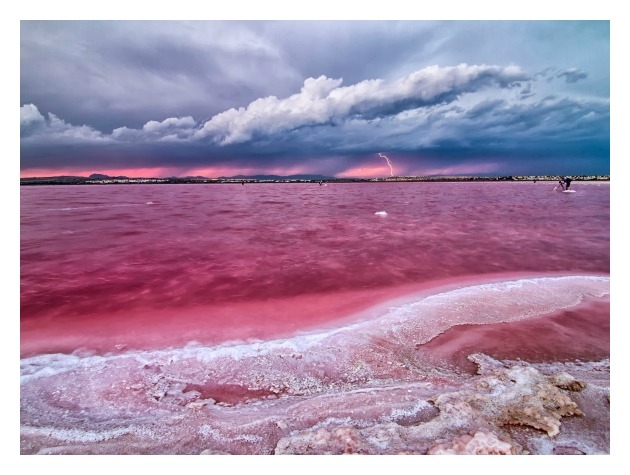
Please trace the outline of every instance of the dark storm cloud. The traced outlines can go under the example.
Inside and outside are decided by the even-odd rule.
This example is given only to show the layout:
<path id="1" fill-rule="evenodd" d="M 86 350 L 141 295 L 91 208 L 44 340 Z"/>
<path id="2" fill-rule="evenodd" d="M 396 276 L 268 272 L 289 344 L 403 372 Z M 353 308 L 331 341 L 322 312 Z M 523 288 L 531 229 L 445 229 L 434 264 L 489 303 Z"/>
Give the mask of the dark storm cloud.
<path id="1" fill-rule="evenodd" d="M 609 166 L 609 22 L 361 22 L 283 22 L 279 21 L 249 22 L 50 22 L 22 21 L 21 26 L 21 168 L 109 164 L 133 167 L 167 166 L 210 167 L 219 163 L 254 168 L 319 165 L 329 173 L 341 173 L 381 150 L 390 150 L 406 157 L 431 156 L 447 165 L 450 157 L 473 162 L 480 153 L 514 167 L 521 151 L 553 161 L 553 156 L 536 153 L 536 147 L 547 148 L 556 143 L 587 151 L 605 174 Z"/>
<path id="2" fill-rule="evenodd" d="M 466 113 L 453 127 L 458 128 L 457 135 L 469 136 L 473 135 L 463 130 L 474 128 L 479 132 L 478 138 L 482 139 L 492 135 L 498 136 L 501 130 L 506 131 L 504 135 L 506 139 L 551 137 L 557 140 L 571 140 L 580 138 L 584 139 L 594 136 L 604 139 L 609 136 L 609 103 L 605 101 L 581 100 L 566 98 L 545 97 L 540 101 L 511 103 L 504 101 L 494 101 L 480 105 Z"/>
<path id="3" fill-rule="evenodd" d="M 122 126 L 139 126 L 151 119 L 159 120 L 176 115 L 193 115 L 201 118 L 211 116 L 236 104 L 245 103 L 267 94 L 270 89 L 280 92 L 293 76 L 272 46 L 268 44 L 237 22 L 166 22 L 54 21 L 38 22 L 22 21 L 21 29 L 21 104 L 33 103 L 43 110 L 53 111 L 73 123 L 88 123 L 105 131 Z"/>
<path id="4" fill-rule="evenodd" d="M 348 85 L 371 77 L 394 78 L 415 70 L 407 66 L 402 72 L 396 66 L 421 53 L 436 35 L 428 22 L 310 22 L 174 22 L 130 21 L 126 22 L 22 21 L 21 29 L 21 104 L 33 103 L 43 110 L 52 111 L 73 123 L 87 123 L 105 132 L 121 126 L 136 127 L 151 119 L 159 120 L 178 115 L 191 115 L 202 120 L 234 106 L 241 106 L 268 95 L 287 96 L 300 87 L 305 78 L 323 75 L 342 77 Z"/>
<path id="5" fill-rule="evenodd" d="M 526 79 L 527 75 L 517 67 L 479 66 L 470 66 L 463 64 L 456 67 L 439 68 L 435 67 L 426 68 L 390 83 L 377 80 L 364 81 L 347 87 L 340 87 L 341 79 L 331 79 L 323 76 L 306 80 L 300 93 L 285 99 L 270 97 L 252 102 L 247 108 L 231 109 L 214 117 L 203 125 L 197 136 L 211 136 L 217 143 L 225 144 L 248 141 L 256 134 L 270 134 L 288 131 L 307 125 L 319 125 L 345 121 L 352 118 L 367 120 L 392 116 L 404 111 L 453 101 L 462 94 L 479 90 L 489 86 L 503 88 L 517 85 L 518 81 Z"/>
<path id="6" fill-rule="evenodd" d="M 64 122 L 51 113 L 45 118 L 34 104 L 26 104 L 21 109 L 21 122 L 25 142 L 45 139 L 60 140 L 111 140 L 129 142 L 177 141 L 200 140 L 209 137 L 217 144 L 224 145 L 250 141 L 306 127 L 334 124 L 342 125 L 353 119 L 368 121 L 390 117 L 406 111 L 455 101 L 461 95 L 491 87 L 502 88 L 515 87 L 528 76 L 517 67 L 473 66 L 463 64 L 456 67 L 429 67 L 389 83 L 379 80 L 366 80 L 354 85 L 341 87 L 342 80 L 323 77 L 306 79 L 300 92 L 283 99 L 272 96 L 255 100 L 247 108 L 231 109 L 216 115 L 197 128 L 195 120 L 190 116 L 148 122 L 139 129 L 123 127 L 114 129 L 110 135 L 101 134 L 88 126 L 75 127 Z M 37 125 L 37 129 L 30 129 L 33 124 Z"/>
<path id="7" fill-rule="evenodd" d="M 560 72 L 557 75 L 558 78 L 563 78 L 568 83 L 574 83 L 580 80 L 585 79 L 589 76 L 585 72 L 574 68 Z"/>
<path id="8" fill-rule="evenodd" d="M 282 55 L 286 63 L 299 72 L 301 78 L 325 76 L 330 77 L 343 77 L 345 84 L 355 84 L 367 78 L 377 77 L 387 80 L 394 80 L 417 69 L 435 64 L 430 58 L 437 44 L 441 41 L 440 22 L 422 21 L 332 21 L 328 22 L 310 21 L 276 22 L 250 22 L 246 24 L 282 51 Z M 294 88 L 299 87 L 302 81 L 293 84 Z"/>

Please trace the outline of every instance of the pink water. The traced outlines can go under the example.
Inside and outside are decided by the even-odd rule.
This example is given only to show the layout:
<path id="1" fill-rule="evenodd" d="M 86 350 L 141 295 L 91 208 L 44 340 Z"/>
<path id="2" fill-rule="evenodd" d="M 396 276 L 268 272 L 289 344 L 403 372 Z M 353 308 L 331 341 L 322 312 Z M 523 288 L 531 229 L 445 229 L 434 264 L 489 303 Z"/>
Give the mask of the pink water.
<path id="1" fill-rule="evenodd" d="M 136 185 L 21 187 L 21 261 L 22 453 L 34 453 L 277 453 L 300 444 L 286 441 L 290 434 L 340 430 L 366 430 L 384 422 L 384 412 L 408 415 L 386 420 L 399 426 L 435 424 L 435 410 L 418 403 L 428 397 L 427 383 L 439 394 L 474 384 L 476 367 L 466 356 L 478 352 L 499 360 L 525 361 L 544 373 L 546 365 L 593 364 L 594 370 L 573 369 L 605 392 L 601 368 L 609 356 L 610 191 L 607 183 L 574 183 L 576 194 L 554 193 L 554 183 L 401 183 L 196 185 Z M 538 435 L 502 432 L 532 453 L 600 453 L 608 451 L 608 415 L 587 416 L 583 421 L 568 419 L 566 440 L 549 445 Z M 426 453 L 435 434 L 398 446 L 392 441 L 375 445 L 374 453 L 408 452 Z M 180 427 L 156 436 L 157 422 L 186 416 L 196 428 L 185 438 Z M 350 402 L 377 389 L 388 396 L 390 403 Z M 591 439 L 575 441 L 584 425 L 597 428 Z M 322 399 L 328 397 L 344 408 L 334 413 Z M 439 437 L 447 440 L 452 430 L 446 423 Z M 584 391 L 582 405 L 597 407 Z M 311 404 L 308 417 L 294 407 Z M 242 433 L 243 420 L 253 427 Z"/>

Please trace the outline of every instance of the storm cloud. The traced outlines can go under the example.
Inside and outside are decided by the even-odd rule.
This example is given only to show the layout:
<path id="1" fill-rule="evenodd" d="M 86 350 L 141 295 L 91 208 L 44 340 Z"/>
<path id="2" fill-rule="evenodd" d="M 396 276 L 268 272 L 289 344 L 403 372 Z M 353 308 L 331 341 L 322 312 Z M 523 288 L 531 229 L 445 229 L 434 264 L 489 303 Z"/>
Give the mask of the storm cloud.
<path id="1" fill-rule="evenodd" d="M 380 150 L 397 161 L 397 173 L 408 174 L 432 170 L 483 170 L 506 174 L 531 167 L 531 175 L 547 169 L 563 173 L 609 173 L 609 22 L 388 22 L 237 22 L 21 21 L 21 173 L 28 176 L 31 170 L 97 171 L 149 169 L 190 174 L 249 171 L 296 172 L 302 170 L 340 176 L 366 173 Z M 527 40 L 529 54 L 520 47 Z"/>
<path id="2" fill-rule="evenodd" d="M 218 143 L 227 144 L 249 140 L 255 133 L 262 134 L 276 133 L 311 125 L 334 124 L 353 119 L 371 120 L 393 116 L 401 112 L 442 103 L 451 102 L 464 93 L 474 91 L 490 85 L 507 88 L 528 77 L 517 67 L 502 68 L 495 66 L 470 66 L 463 64 L 456 67 L 440 68 L 436 66 L 417 71 L 390 84 L 380 80 L 367 80 L 348 87 L 339 87 L 343 79 L 331 79 L 324 76 L 306 79 L 300 93 L 281 100 L 272 96 L 252 102 L 247 108 L 231 109 L 216 116 L 204 124 L 198 136 L 211 135 Z"/>

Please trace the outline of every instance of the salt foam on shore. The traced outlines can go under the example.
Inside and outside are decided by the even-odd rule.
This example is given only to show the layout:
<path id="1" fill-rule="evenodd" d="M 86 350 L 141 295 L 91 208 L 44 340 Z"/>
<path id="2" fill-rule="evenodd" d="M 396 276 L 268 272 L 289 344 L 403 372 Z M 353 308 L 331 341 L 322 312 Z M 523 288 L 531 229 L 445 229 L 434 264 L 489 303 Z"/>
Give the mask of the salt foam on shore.
<path id="1" fill-rule="evenodd" d="M 605 298 L 609 293 L 609 277 L 594 276 L 563 276 L 523 279 L 471 286 L 397 303 L 369 319 L 338 328 L 270 341 L 261 341 L 211 347 L 192 344 L 183 348 L 104 355 L 42 355 L 21 359 L 21 453 L 234 453 L 238 454 L 301 453 L 607 453 L 609 437 L 609 361 L 595 362 L 530 364 L 523 361 L 499 361 L 479 353 L 468 357 L 479 369 L 473 376 L 448 365 L 437 366 L 417 352 L 418 347 L 455 325 L 515 322 L 578 306 L 586 298 Z"/>

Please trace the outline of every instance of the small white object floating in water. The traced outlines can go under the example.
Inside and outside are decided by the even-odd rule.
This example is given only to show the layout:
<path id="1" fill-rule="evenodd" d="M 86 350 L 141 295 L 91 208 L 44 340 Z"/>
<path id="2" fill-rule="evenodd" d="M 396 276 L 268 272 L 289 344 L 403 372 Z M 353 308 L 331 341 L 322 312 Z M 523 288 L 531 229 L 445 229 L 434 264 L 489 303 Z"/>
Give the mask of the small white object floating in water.
<path id="1" fill-rule="evenodd" d="M 383 217 L 386 217 L 387 216 L 387 212 L 385 211 L 379 211 L 375 212 L 375 215 Z"/>

